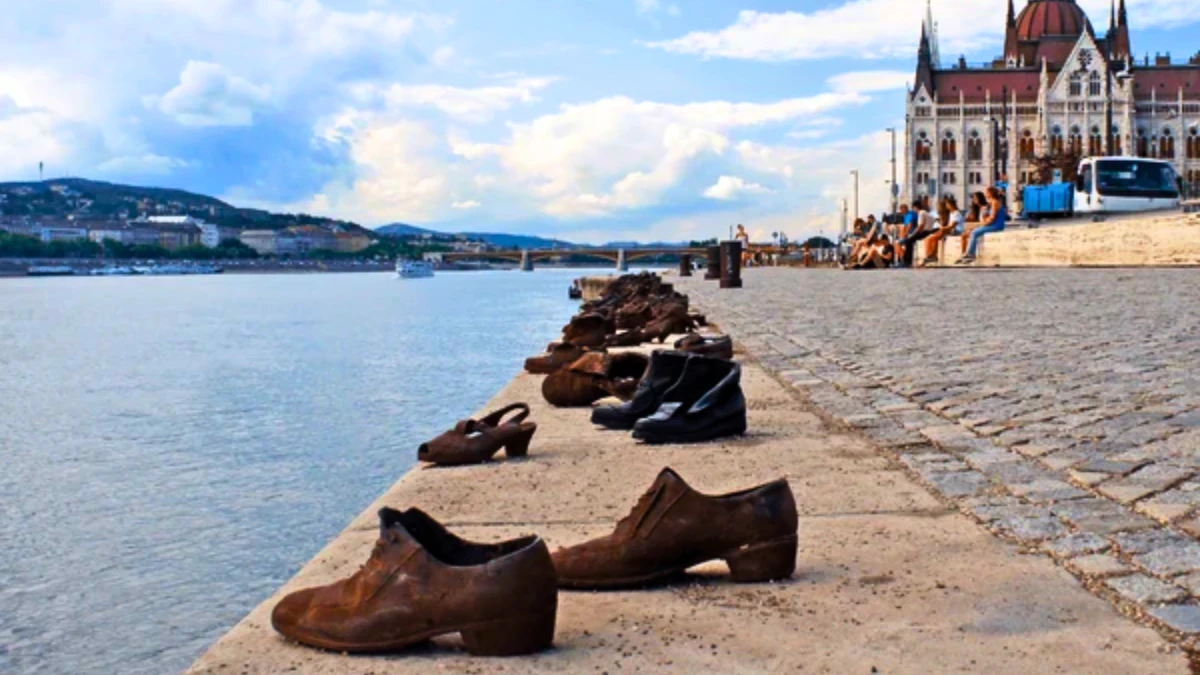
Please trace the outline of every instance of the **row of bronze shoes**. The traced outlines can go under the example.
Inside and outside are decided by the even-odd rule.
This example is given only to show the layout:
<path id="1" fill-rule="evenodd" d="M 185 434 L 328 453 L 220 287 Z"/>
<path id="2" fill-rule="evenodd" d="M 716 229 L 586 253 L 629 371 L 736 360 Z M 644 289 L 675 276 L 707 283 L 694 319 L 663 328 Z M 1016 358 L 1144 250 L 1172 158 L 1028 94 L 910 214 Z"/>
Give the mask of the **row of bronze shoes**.
<path id="1" fill-rule="evenodd" d="M 271 622 L 282 635 L 310 646 L 344 652 L 386 652 L 458 632 L 467 651 L 475 655 L 518 655 L 545 649 L 553 643 L 558 589 L 612 589 L 645 586 L 666 580 L 702 563 L 723 559 L 737 582 L 762 582 L 788 578 L 795 572 L 798 516 L 792 491 L 785 479 L 717 497 L 699 493 L 667 467 L 610 534 L 551 552 L 541 538 L 532 536 L 490 545 L 460 539 L 420 509 L 380 511 L 380 537 L 368 561 L 353 576 L 333 584 L 289 594 L 275 606 Z M 592 408 L 591 422 L 606 429 L 632 430 L 634 437 L 649 443 L 699 442 L 746 432 L 746 403 L 740 387 L 740 372 L 729 337 L 703 337 L 692 332 L 704 319 L 687 314 L 687 297 L 676 293 L 656 275 L 627 275 L 614 282 L 602 300 L 584 305 L 582 313 L 564 328 L 564 339 L 525 363 L 528 371 L 546 375 L 542 393 L 553 406 L 590 406 L 603 398 L 617 397 L 622 403 Z M 507 458 L 526 456 L 537 429 L 527 404 L 516 402 L 479 419 L 466 420 L 417 449 L 420 461 L 446 466 L 484 463 L 503 450 Z M 610 352 L 615 337 L 633 332 L 660 339 L 687 332 L 670 350 L 657 350 L 649 357 L 633 352 Z"/>

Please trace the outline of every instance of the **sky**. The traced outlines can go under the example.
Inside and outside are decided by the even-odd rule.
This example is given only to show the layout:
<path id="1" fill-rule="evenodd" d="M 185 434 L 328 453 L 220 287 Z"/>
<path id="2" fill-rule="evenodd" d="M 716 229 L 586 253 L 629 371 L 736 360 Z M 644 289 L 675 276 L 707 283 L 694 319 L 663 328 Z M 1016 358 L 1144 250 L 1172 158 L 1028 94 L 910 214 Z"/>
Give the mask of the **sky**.
<path id="1" fill-rule="evenodd" d="M 793 239 L 838 231 L 841 200 L 853 196 L 852 170 L 859 170 L 861 212 L 887 208 L 891 127 L 903 128 L 905 87 L 911 83 L 925 0 L 194 0 L 7 0 L 0 28 L 0 181 L 36 179 L 38 163 L 45 162 L 47 177 L 70 176 L 186 189 L 223 198 L 233 204 L 345 218 L 372 227 L 400 221 L 440 229 L 538 234 L 591 244 L 617 240 L 675 241 L 725 235 L 730 225 L 743 222 L 757 240 L 779 231 Z M 1001 53 L 1006 0 L 933 0 L 944 60 L 987 61 Z M 1200 51 L 1200 3 L 1193 0 L 1128 0 L 1135 52 L 1170 51 L 1177 60 Z M 1100 32 L 1107 26 L 1108 0 L 1080 0 Z"/>

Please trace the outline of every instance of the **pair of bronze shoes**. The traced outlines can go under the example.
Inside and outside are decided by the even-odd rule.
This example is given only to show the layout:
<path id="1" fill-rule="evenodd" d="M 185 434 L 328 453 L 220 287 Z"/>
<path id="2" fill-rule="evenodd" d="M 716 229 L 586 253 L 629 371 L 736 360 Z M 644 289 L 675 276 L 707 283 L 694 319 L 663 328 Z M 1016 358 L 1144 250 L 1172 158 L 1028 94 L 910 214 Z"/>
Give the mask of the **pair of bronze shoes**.
<path id="1" fill-rule="evenodd" d="M 568 366 L 551 373 L 542 381 L 542 392 L 546 401 L 555 407 L 585 407 L 607 397 L 614 397 L 626 401 L 632 398 L 649 364 L 649 358 L 643 354 L 631 352 L 616 353 L 598 352 L 588 352 Z"/>
<path id="2" fill-rule="evenodd" d="M 478 420 L 471 419 L 460 421 L 454 428 L 419 446 L 417 460 L 445 466 L 475 464 L 489 461 L 502 447 L 508 458 L 523 457 L 527 455 L 531 440 L 537 429 L 537 424 L 525 421 L 531 412 L 526 403 L 516 403 L 500 409 Z M 518 413 L 510 418 L 504 417 L 514 412 Z"/>
<path id="3" fill-rule="evenodd" d="M 762 582 L 788 578 L 794 573 L 797 550 L 797 514 L 793 495 L 785 479 L 727 495 L 707 496 L 694 490 L 676 473 L 667 467 L 611 534 L 551 553 L 541 538 L 530 536 L 488 545 L 459 539 L 422 510 L 380 510 L 380 537 L 368 561 L 351 577 L 323 587 L 302 590 L 285 596 L 272 611 L 272 624 L 282 635 L 309 646 L 344 652 L 390 652 L 445 634 L 459 633 L 468 652 L 481 656 L 526 654 L 550 647 L 554 638 L 558 588 L 616 588 L 645 585 L 664 580 L 703 562 L 724 559 L 735 582 Z"/>

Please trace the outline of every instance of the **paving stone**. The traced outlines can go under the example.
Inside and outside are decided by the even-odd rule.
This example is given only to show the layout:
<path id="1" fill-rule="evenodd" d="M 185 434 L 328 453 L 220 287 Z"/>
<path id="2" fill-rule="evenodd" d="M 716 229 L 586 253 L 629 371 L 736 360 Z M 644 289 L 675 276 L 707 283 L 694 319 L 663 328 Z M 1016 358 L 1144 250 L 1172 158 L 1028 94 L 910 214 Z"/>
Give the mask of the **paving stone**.
<path id="1" fill-rule="evenodd" d="M 1068 475 L 1075 481 L 1080 484 L 1091 487 L 1112 478 L 1113 474 L 1085 472 L 1073 469 L 1068 471 Z"/>
<path id="2" fill-rule="evenodd" d="M 981 474 L 971 471 L 962 471 L 960 472 L 933 472 L 923 476 L 936 490 L 949 497 L 960 497 L 977 495 L 994 487 L 988 479 Z"/>
<path id="3" fill-rule="evenodd" d="M 1181 588 L 1154 578 L 1140 574 L 1132 575 L 1110 579 L 1104 583 L 1110 588 L 1127 600 L 1140 604 L 1155 603 L 1167 603 L 1177 601 L 1186 597 L 1186 592 Z"/>
<path id="4" fill-rule="evenodd" d="M 1159 607 L 1153 607 L 1148 609 L 1149 614 L 1175 630 L 1187 634 L 1200 633 L 1200 606 L 1193 604 L 1180 604 L 1178 605 L 1167 605 Z"/>
<path id="5" fill-rule="evenodd" d="M 922 435 L 938 446 L 951 448 L 966 445 L 978 438 L 977 436 L 957 425 L 928 426 L 919 430 Z"/>
<path id="6" fill-rule="evenodd" d="M 1016 495 L 1037 503 L 1053 502 L 1091 497 L 1091 493 L 1086 492 L 1063 481 L 1052 479 L 1042 479 L 1028 483 L 1007 485 L 1008 490 Z"/>
<path id="7" fill-rule="evenodd" d="M 1194 472 L 1176 467 L 1153 464 L 1142 468 L 1123 478 L 1102 484 L 1098 489 L 1101 493 L 1122 503 L 1128 504 L 1160 491 L 1164 490 L 1188 478 Z"/>
<path id="8" fill-rule="evenodd" d="M 1106 458 L 1098 457 L 1075 465 L 1075 470 L 1086 472 L 1091 472 L 1109 474 L 1113 474 L 1121 476 L 1131 473 L 1145 464 L 1144 462 L 1116 461 Z"/>
<path id="9" fill-rule="evenodd" d="M 1042 543 L 1043 548 L 1054 556 L 1062 558 L 1071 558 L 1087 554 L 1104 552 L 1111 548 L 1111 544 L 1105 539 L 1099 536 L 1087 533 L 1077 533 Z"/>
<path id="10" fill-rule="evenodd" d="M 1144 554 L 1157 549 L 1187 545 L 1191 540 L 1168 530 L 1158 529 L 1151 529 L 1137 532 L 1115 534 L 1112 538 L 1122 553 L 1134 555 Z"/>
<path id="11" fill-rule="evenodd" d="M 1078 557 L 1068 561 L 1068 566 L 1082 574 L 1093 577 L 1109 577 L 1127 574 L 1132 571 L 1129 567 L 1111 555 L 1096 554 Z"/>
<path id="12" fill-rule="evenodd" d="M 1011 517 L 1001 518 L 993 522 L 992 526 L 999 530 L 1025 542 L 1034 542 L 1065 536 L 1069 531 L 1064 524 L 1058 519 L 1050 514 L 1031 517 Z"/>
<path id="13" fill-rule="evenodd" d="M 1056 515 L 1065 518 L 1082 531 L 1100 535 L 1106 535 L 1122 532 L 1142 530 L 1155 527 L 1157 523 L 1151 519 L 1132 513 L 1110 501 L 1097 499 L 1081 499 L 1052 504 L 1050 508 Z"/>
<path id="14" fill-rule="evenodd" d="M 1196 507 L 1192 505 L 1184 504 L 1180 504 L 1162 503 L 1149 500 L 1137 503 L 1136 509 L 1147 516 L 1164 523 L 1169 523 L 1185 516 L 1192 512 Z"/>
<path id="15" fill-rule="evenodd" d="M 1189 572 L 1200 570 L 1200 543 L 1192 541 L 1187 541 L 1182 543 L 1171 544 L 1155 548 L 1134 558 L 1136 564 L 1159 576 L 1173 576 Z"/>

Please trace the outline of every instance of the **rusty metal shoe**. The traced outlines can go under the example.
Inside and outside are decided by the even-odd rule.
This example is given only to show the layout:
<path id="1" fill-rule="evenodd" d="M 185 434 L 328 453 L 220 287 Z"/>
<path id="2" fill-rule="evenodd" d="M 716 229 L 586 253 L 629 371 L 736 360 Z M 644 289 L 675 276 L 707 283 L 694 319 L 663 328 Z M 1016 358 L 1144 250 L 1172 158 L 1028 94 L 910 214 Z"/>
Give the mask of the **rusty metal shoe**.
<path id="1" fill-rule="evenodd" d="M 634 587 L 660 582 L 701 563 L 721 559 L 727 563 L 734 582 L 761 582 L 789 578 L 795 571 L 798 520 L 794 498 L 786 479 L 727 495 L 709 496 L 695 491 L 674 471 L 665 467 L 628 516 L 621 520 L 612 534 L 554 552 L 553 557 L 560 588 L 599 589 Z"/>
<path id="2" fill-rule="evenodd" d="M 563 342 L 582 347 L 596 348 L 603 347 L 607 336 L 611 332 L 608 320 L 600 314 L 592 313 L 574 317 L 563 329 Z"/>
<path id="3" fill-rule="evenodd" d="M 585 407 L 611 395 L 625 401 L 632 398 L 649 364 L 649 359 L 645 355 L 633 352 L 615 353 L 603 353 L 593 352 L 585 355 L 569 366 L 547 376 L 542 383 L 542 393 L 547 402 L 557 407 Z"/>
<path id="4" fill-rule="evenodd" d="M 533 374 L 549 374 L 569 365 L 583 356 L 586 350 L 582 347 L 565 343 L 553 343 L 547 348 L 547 353 L 539 356 L 527 358 L 524 365 L 526 371 Z"/>
<path id="5" fill-rule="evenodd" d="M 692 333 L 676 341 L 674 345 L 676 350 L 728 360 L 733 359 L 733 344 L 730 336 L 707 337 Z"/>
<path id="6" fill-rule="evenodd" d="M 380 537 L 368 561 L 353 576 L 330 585 L 298 591 L 283 598 L 272 611 L 272 626 L 286 637 L 309 646 L 341 652 L 389 652 L 445 634 L 460 633 L 468 653 L 479 656 L 504 656 L 532 653 L 549 647 L 553 641 L 557 604 L 555 571 L 548 549 L 540 538 L 532 536 L 494 544 L 480 544 L 458 538 L 421 510 L 398 511 L 384 507 L 380 512 Z"/>
<path id="7" fill-rule="evenodd" d="M 418 460 L 446 466 L 473 464 L 489 461 L 502 447 L 509 458 L 526 456 L 530 442 L 537 429 L 537 424 L 524 422 L 531 411 L 526 403 L 516 403 L 500 409 L 479 420 L 462 420 L 453 429 L 418 447 Z M 505 420 L 504 416 L 517 411 L 511 419 Z"/>

